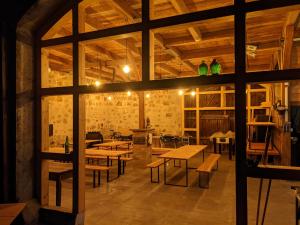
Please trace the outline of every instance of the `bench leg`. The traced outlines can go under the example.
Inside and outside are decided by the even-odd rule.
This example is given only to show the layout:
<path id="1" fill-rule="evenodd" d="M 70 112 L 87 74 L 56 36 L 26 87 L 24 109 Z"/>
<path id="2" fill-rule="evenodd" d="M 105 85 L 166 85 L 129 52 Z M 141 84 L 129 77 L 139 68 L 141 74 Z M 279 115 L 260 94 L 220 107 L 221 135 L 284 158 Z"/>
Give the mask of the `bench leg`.
<path id="1" fill-rule="evenodd" d="M 96 176 L 96 172 L 97 171 L 93 170 L 93 187 L 94 189 L 96 185 L 95 182 Z"/>
<path id="2" fill-rule="evenodd" d="M 211 174 L 207 173 L 207 188 L 209 188 L 210 175 Z"/>
<path id="3" fill-rule="evenodd" d="M 56 180 L 56 206 L 61 206 L 61 179 L 59 176 Z"/>
<path id="4" fill-rule="evenodd" d="M 158 173 L 158 182 L 157 183 L 161 182 L 160 181 L 159 176 L 160 172 L 159 169 L 159 165 L 158 167 L 158 171 L 157 169 Z"/>
<path id="5" fill-rule="evenodd" d="M 101 175 L 101 171 L 98 171 L 98 186 L 100 186 L 100 181 Z"/>
<path id="6" fill-rule="evenodd" d="M 125 167 L 126 163 L 123 159 L 122 164 L 123 164 L 122 167 L 122 174 L 125 174 Z"/>
<path id="7" fill-rule="evenodd" d="M 150 171 L 151 179 L 151 183 L 153 183 L 152 174 L 153 172 L 151 167 L 150 169 L 151 173 Z"/>

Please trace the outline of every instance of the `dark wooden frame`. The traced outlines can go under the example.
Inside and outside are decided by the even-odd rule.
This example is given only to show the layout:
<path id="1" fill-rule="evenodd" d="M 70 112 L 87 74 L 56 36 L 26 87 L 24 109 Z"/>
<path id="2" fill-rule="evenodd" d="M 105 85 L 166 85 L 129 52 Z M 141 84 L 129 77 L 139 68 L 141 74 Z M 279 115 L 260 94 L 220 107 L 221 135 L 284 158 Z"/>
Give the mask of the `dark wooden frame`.
<path id="1" fill-rule="evenodd" d="M 299 172 L 294 170 L 258 169 L 247 169 L 246 160 L 246 84 L 250 82 L 267 82 L 284 81 L 300 79 L 300 69 L 292 69 L 279 71 L 247 72 L 245 62 L 246 56 L 245 51 L 246 27 L 246 13 L 257 11 L 299 4 L 299 0 L 262 0 L 255 2 L 246 3 L 245 0 L 234 0 L 234 5 L 219 8 L 196 12 L 154 20 L 150 20 L 149 5 L 149 0 L 142 0 L 142 23 L 128 25 L 80 34 L 78 31 L 78 7 L 77 3 L 81 0 L 71 0 L 63 8 L 38 30 L 36 37 L 36 49 L 35 53 L 36 65 L 35 78 L 36 76 L 36 106 L 35 111 L 37 120 L 36 131 L 35 148 L 37 156 L 37 168 L 41 168 L 40 165 L 42 159 L 53 158 L 44 154 L 42 158 L 40 148 L 41 144 L 41 97 L 51 95 L 63 95 L 67 94 L 73 96 L 73 121 L 74 153 L 73 162 L 74 166 L 73 193 L 73 213 L 78 213 L 78 169 L 79 157 L 78 159 L 79 98 L 80 94 L 112 92 L 116 92 L 125 91 L 129 89 L 134 91 L 145 90 L 170 89 L 201 86 L 202 85 L 214 84 L 218 85 L 231 83 L 235 84 L 235 119 L 236 139 L 236 225 L 244 225 L 248 224 L 247 212 L 247 177 L 259 177 L 277 179 L 284 179 L 299 180 Z M 212 77 L 197 77 L 162 80 L 150 80 L 150 62 L 149 58 L 150 54 L 150 29 L 221 17 L 230 16 L 234 16 L 235 32 L 235 73 L 224 76 Z M 78 43 L 85 40 L 105 37 L 137 31 L 141 31 L 143 48 L 142 55 L 142 81 L 137 82 L 106 84 L 100 89 L 79 85 L 78 52 Z M 66 43 L 73 43 L 73 87 L 41 88 L 41 48 Z M 73 12 L 73 32 L 72 36 L 65 37 L 41 41 L 41 38 L 50 27 L 65 13 L 72 8 Z M 38 181 L 37 186 L 38 194 L 42 183 Z M 40 181 L 39 176 L 36 180 Z"/>

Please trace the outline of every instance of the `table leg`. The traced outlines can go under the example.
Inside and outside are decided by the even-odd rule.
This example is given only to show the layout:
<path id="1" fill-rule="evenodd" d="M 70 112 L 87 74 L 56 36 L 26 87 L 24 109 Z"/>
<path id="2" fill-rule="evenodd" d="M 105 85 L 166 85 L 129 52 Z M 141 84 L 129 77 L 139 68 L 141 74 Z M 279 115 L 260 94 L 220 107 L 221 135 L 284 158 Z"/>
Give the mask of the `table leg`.
<path id="1" fill-rule="evenodd" d="M 186 160 L 186 187 L 188 187 L 188 160 Z"/>
<path id="2" fill-rule="evenodd" d="M 164 184 L 166 184 L 166 158 L 164 158 Z"/>
<path id="3" fill-rule="evenodd" d="M 56 180 L 56 206 L 61 206 L 61 178 L 59 175 Z"/>
<path id="4" fill-rule="evenodd" d="M 232 140 L 230 137 L 229 142 L 229 148 L 228 146 L 229 150 L 229 160 L 232 160 Z"/>
<path id="5" fill-rule="evenodd" d="M 217 149 L 216 144 L 216 138 L 213 138 L 213 142 L 214 150 L 215 155 L 217 152 L 217 150 L 216 147 Z"/>
<path id="6" fill-rule="evenodd" d="M 118 178 L 121 174 L 121 163 L 120 156 L 118 156 Z"/>
<path id="7" fill-rule="evenodd" d="M 222 148 L 221 150 L 222 145 L 220 143 L 219 146 L 219 154 L 221 154 Z"/>

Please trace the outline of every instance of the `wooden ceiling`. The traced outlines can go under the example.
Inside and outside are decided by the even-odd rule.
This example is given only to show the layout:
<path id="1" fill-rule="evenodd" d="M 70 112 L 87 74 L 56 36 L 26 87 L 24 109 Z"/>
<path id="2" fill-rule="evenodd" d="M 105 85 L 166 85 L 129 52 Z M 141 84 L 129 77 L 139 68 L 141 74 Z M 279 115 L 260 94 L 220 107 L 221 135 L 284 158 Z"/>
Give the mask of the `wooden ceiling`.
<path id="1" fill-rule="evenodd" d="M 222 74 L 234 73 L 234 16 L 208 20 L 153 30 L 154 43 L 154 55 L 155 79 L 161 79 L 196 75 L 198 66 L 204 59 L 208 65 L 215 58 L 222 64 Z M 254 71 L 273 70 L 278 63 L 279 68 L 300 68 L 300 25 L 299 21 L 300 5 L 295 6 L 257 12 L 247 14 L 246 28 L 247 32 L 247 71 Z M 81 43 L 82 50 L 85 54 L 85 68 L 86 76 L 111 82 L 141 80 L 141 56 L 142 50 L 141 33 L 131 33 L 110 38 L 93 40 Z M 141 0 L 85 0 L 79 4 L 80 32 L 86 32 L 141 22 Z M 184 1 L 178 0 L 154 0 L 151 15 L 154 19 L 224 6 L 233 4 L 233 0 L 188 0 Z M 72 53 L 71 44 L 52 48 L 49 57 L 50 69 L 62 71 L 72 70 Z M 49 31 L 42 39 L 46 39 L 71 35 L 72 15 L 70 11 L 59 21 Z M 122 71 L 122 65 L 130 64 L 131 71 L 129 76 Z"/>

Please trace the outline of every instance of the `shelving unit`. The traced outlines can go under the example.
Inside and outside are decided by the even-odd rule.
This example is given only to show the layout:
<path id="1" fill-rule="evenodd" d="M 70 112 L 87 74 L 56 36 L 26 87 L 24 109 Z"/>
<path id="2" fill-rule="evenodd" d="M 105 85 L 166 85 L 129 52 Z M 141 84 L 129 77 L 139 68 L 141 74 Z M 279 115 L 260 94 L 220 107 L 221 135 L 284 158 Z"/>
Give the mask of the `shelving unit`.
<path id="1" fill-rule="evenodd" d="M 229 129 L 234 130 L 234 119 L 233 119 L 235 107 L 234 106 L 234 97 L 235 91 L 233 86 L 227 85 L 229 86 L 211 86 L 204 89 L 199 88 L 188 90 L 183 94 L 182 99 L 182 135 L 188 135 L 194 137 L 194 143 L 200 144 L 200 142 L 204 141 L 208 138 L 201 136 L 200 132 L 201 128 L 201 124 L 200 120 L 201 116 L 210 115 L 218 115 L 219 117 L 228 115 L 229 119 Z M 253 121 L 256 114 L 261 113 L 268 115 L 270 112 L 270 108 L 265 106 L 260 106 L 261 102 L 270 102 L 270 91 L 268 85 L 261 86 L 263 85 L 247 85 L 247 122 Z M 195 94 L 193 97 L 190 93 L 195 90 Z"/>

